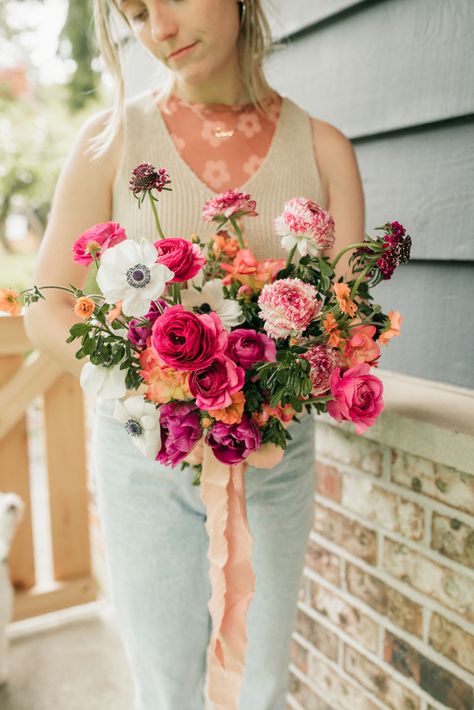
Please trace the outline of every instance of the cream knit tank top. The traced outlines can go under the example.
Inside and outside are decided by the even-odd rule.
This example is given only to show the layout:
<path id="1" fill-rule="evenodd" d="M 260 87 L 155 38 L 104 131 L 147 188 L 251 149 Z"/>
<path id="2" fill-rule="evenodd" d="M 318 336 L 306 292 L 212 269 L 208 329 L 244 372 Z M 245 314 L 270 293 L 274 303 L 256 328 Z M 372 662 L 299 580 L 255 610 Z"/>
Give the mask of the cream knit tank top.
<path id="1" fill-rule="evenodd" d="M 143 237 L 154 241 L 158 238 L 150 205 L 146 199 L 140 209 L 129 188 L 129 181 L 134 167 L 143 162 L 151 162 L 156 168 L 165 167 L 170 176 L 172 192 L 162 192 L 158 205 L 161 226 L 166 237 L 177 236 L 187 238 L 197 233 L 206 242 L 216 230 L 216 225 L 202 221 L 201 210 L 204 202 L 216 194 L 194 173 L 183 159 L 175 146 L 153 97 L 153 92 L 148 91 L 126 102 L 125 112 L 123 157 L 113 188 L 112 220 L 120 223 L 125 229 L 128 237 L 139 240 Z M 274 232 L 273 221 L 281 212 L 286 201 L 294 197 L 304 197 L 316 201 L 324 207 L 321 181 L 314 155 L 310 118 L 306 112 L 287 98 L 283 98 L 280 114 L 269 150 L 260 168 L 243 184 L 234 188 L 250 193 L 257 203 L 258 217 L 243 218 L 244 235 L 257 259 L 286 257 L 286 253 L 280 248 L 280 239 Z"/>

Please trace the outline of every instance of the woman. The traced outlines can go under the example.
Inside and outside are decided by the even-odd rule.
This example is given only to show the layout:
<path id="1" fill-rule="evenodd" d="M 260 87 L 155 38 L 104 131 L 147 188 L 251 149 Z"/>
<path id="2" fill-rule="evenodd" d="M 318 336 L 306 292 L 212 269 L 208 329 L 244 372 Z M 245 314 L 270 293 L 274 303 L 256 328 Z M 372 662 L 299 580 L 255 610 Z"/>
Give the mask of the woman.
<path id="1" fill-rule="evenodd" d="M 109 9 L 120 13 L 139 42 L 170 71 L 170 91 L 148 92 L 126 103 L 121 120 L 119 78 L 118 110 L 93 116 L 83 128 L 59 180 L 34 282 L 84 284 L 85 271 L 71 260 L 71 246 L 77 236 L 94 224 L 111 220 L 121 222 L 129 236 L 155 238 L 152 217 L 145 208 L 138 210 L 127 187 L 132 168 L 145 160 L 167 169 L 171 176 L 173 191 L 160 199 L 160 218 L 166 236 L 210 235 L 212 230 L 198 220 L 202 204 L 212 195 L 230 187 L 243 187 L 257 202 L 259 217 L 247 226 L 249 245 L 260 259 L 283 257 L 271 224 L 287 199 L 301 195 L 315 200 L 332 212 L 336 226 L 334 253 L 347 244 L 359 241 L 364 230 L 363 197 L 356 159 L 350 142 L 334 126 L 308 116 L 301 108 L 269 88 L 261 68 L 268 41 L 268 27 L 258 0 L 118 0 Z M 94 427 L 95 477 L 114 601 L 135 684 L 137 710 L 202 710 L 205 706 L 205 656 L 210 633 L 207 537 L 204 525 L 204 510 L 190 474 L 141 459 L 120 426 L 111 416 L 112 404 L 100 401 Z M 291 426 L 292 439 L 280 464 L 265 470 L 265 451 L 250 456 L 246 473 L 247 512 L 252 536 L 256 589 L 249 611 L 246 665 L 239 707 L 243 710 L 281 710 L 285 707 L 291 634 L 295 618 L 300 578 L 312 518 L 314 485 L 312 417 Z M 57 295 L 28 309 L 27 330 L 35 345 L 59 358 L 66 369 L 79 376 L 83 363 L 74 358 L 74 346 L 65 343 L 68 328 L 75 322 L 70 300 Z M 103 54 L 113 72 L 119 71 L 109 33 L 106 0 L 96 0 L 96 16 Z M 189 458 L 198 462 L 202 451 L 198 447 Z M 342 259 L 337 269 L 342 276 L 348 263 Z"/>

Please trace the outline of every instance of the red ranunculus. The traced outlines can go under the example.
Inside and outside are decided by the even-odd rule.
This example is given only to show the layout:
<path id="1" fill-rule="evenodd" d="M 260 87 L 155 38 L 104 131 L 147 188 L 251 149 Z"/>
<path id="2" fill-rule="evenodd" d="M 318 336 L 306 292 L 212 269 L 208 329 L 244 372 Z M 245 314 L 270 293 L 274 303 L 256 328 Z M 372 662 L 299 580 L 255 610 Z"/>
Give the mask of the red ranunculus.
<path id="1" fill-rule="evenodd" d="M 206 367 L 192 372 L 189 379 L 189 387 L 191 392 L 196 399 L 197 406 L 204 410 L 215 409 L 222 409 L 232 404 L 232 399 L 231 395 L 242 389 L 245 378 L 245 374 L 243 369 L 237 365 L 229 358 L 224 356 L 215 359 Z"/>
<path id="2" fill-rule="evenodd" d="M 251 329 L 238 328 L 229 333 L 226 353 L 232 360 L 245 369 L 250 369 L 256 362 L 271 362 L 276 360 L 276 346 L 274 341 L 263 333 L 259 333 Z"/>
<path id="3" fill-rule="evenodd" d="M 167 238 L 156 241 L 154 245 L 158 252 L 157 262 L 165 265 L 174 272 L 174 276 L 169 283 L 182 282 L 192 278 L 197 274 L 206 262 L 206 260 L 201 251 L 198 245 L 179 237 Z"/>

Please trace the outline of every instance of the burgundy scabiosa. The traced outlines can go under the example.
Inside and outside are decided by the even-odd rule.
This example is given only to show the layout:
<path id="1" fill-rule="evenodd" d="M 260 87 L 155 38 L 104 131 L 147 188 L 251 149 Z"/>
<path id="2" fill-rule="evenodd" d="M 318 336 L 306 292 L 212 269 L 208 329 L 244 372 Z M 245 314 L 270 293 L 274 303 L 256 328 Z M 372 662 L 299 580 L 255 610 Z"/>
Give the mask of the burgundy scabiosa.
<path id="1" fill-rule="evenodd" d="M 170 190 L 171 188 L 167 187 L 171 181 L 169 176 L 165 168 L 156 168 L 150 163 L 142 163 L 133 169 L 131 178 L 129 182 L 130 189 L 141 205 L 147 193 L 154 191 L 161 192 L 164 190 Z"/>

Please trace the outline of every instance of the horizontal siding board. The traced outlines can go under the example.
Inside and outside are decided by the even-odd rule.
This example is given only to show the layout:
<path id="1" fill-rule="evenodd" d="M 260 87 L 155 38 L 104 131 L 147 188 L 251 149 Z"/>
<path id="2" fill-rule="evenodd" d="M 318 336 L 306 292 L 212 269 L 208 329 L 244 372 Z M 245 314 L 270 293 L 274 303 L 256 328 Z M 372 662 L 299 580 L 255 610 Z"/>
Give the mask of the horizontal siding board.
<path id="1" fill-rule="evenodd" d="M 271 83 L 282 93 L 289 96 L 315 116 L 333 123 L 350 137 L 364 136 L 474 113 L 474 83 L 473 79 L 474 49 L 473 35 L 474 19 L 474 3 L 469 0 L 391 0 L 366 6 L 364 10 L 353 13 L 295 40 L 283 49 L 275 52 L 268 60 L 268 75 Z"/>
<path id="2" fill-rule="evenodd" d="M 293 0 L 289 2 L 285 0 L 267 0 L 264 4 L 272 31 L 273 36 L 277 39 L 296 33 L 319 22 L 326 20 L 342 12 L 365 4 L 368 0 Z"/>
<path id="3" fill-rule="evenodd" d="M 366 200 L 366 227 L 369 232 L 376 226 L 394 218 L 403 223 L 414 237 L 412 254 L 416 259 L 474 261 L 474 121 L 461 125 L 445 125 L 439 128 L 404 134 L 396 134 L 355 144 Z"/>
<path id="4" fill-rule="evenodd" d="M 400 337 L 392 339 L 389 345 L 382 348 L 381 368 L 474 389 L 474 329 L 472 325 L 472 305 L 474 294 L 474 264 L 452 264 L 448 262 L 413 262 L 399 268 L 390 281 L 383 282 L 373 290 L 375 301 L 381 304 L 385 313 L 391 309 L 400 311 L 404 318 Z"/>

